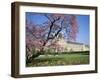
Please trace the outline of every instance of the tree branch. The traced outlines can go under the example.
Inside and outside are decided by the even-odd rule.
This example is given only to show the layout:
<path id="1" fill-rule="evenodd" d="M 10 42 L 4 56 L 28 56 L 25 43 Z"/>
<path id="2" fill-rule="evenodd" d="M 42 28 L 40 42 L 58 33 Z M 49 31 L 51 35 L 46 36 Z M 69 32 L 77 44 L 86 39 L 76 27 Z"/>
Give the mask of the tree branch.
<path id="1" fill-rule="evenodd" d="M 29 29 L 27 29 L 30 34 L 31 32 L 31 35 L 37 39 L 38 39 L 38 37 L 34 35 L 32 31 Z"/>
<path id="2" fill-rule="evenodd" d="M 64 18 L 61 22 L 61 26 L 57 32 L 56 32 L 54 36 L 49 38 L 50 39 L 54 39 L 56 36 L 57 38 L 57 36 L 61 31 L 63 27 L 62 23 L 63 25 Z"/>
<path id="3" fill-rule="evenodd" d="M 53 21 L 45 14 L 43 15 L 48 18 L 48 21 L 49 19 L 51 23 Z"/>

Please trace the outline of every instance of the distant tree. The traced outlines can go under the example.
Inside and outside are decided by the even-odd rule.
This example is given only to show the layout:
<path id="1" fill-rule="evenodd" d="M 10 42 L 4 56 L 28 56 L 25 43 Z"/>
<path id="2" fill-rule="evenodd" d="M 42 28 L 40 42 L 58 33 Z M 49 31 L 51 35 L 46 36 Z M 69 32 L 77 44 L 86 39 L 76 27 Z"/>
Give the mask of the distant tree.
<path id="1" fill-rule="evenodd" d="M 57 37 L 61 37 L 61 33 L 63 36 L 64 34 L 64 39 L 71 40 L 69 41 L 76 40 L 76 36 L 78 31 L 78 26 L 77 22 L 76 17 L 75 15 L 71 15 L 57 14 L 44 14 L 41 16 L 45 16 L 43 17 L 47 18 L 47 21 L 42 24 L 35 24 L 34 22 L 32 23 L 29 22 L 27 18 L 26 21 L 26 47 L 27 53 L 25 54 L 28 54 L 27 59 L 30 60 L 32 58 L 38 57 L 39 55 L 43 54 L 45 46 L 49 43 L 48 42 L 52 41 Z M 32 48 L 34 47 L 37 51 L 37 53 L 36 54 L 32 53 Z M 58 36 L 59 34 L 60 36 Z M 34 17 L 34 14 L 33 15 Z"/>

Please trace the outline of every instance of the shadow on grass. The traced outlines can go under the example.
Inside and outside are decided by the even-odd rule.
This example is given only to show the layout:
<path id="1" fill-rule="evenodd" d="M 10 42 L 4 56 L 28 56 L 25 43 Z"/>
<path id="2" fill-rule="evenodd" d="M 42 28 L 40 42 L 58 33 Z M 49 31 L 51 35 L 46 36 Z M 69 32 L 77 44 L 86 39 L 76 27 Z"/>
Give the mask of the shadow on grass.
<path id="1" fill-rule="evenodd" d="M 66 65 L 76 65 L 85 64 L 89 64 L 89 55 L 73 54 L 62 54 L 60 55 L 41 55 L 38 57 L 34 59 L 33 59 L 31 63 L 26 64 L 26 67 L 35 67 L 38 66 L 36 67 L 43 66 L 53 66 Z"/>

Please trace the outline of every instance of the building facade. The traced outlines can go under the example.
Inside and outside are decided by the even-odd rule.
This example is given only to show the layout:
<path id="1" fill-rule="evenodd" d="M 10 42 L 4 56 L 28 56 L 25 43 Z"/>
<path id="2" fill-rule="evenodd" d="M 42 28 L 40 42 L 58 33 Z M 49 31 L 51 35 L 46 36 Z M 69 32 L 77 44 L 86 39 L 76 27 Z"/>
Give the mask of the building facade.
<path id="1" fill-rule="evenodd" d="M 52 52 L 70 52 L 83 51 L 89 51 L 89 45 L 86 45 L 82 43 L 74 42 L 66 41 L 62 38 L 59 39 L 55 40 L 57 41 L 53 41 L 51 45 L 45 47 L 49 48 Z"/>

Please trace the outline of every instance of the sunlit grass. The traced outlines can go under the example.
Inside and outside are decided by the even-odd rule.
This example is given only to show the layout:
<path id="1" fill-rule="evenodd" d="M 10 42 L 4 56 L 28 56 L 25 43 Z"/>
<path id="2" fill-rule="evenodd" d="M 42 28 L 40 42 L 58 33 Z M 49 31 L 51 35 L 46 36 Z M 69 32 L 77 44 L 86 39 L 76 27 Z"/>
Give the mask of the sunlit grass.
<path id="1" fill-rule="evenodd" d="M 66 65 L 76 65 L 85 64 L 89 64 L 89 55 L 75 54 L 61 54 L 59 55 L 41 55 L 33 60 L 31 63 L 26 64 L 27 67 L 31 67 L 40 66 L 53 66 Z"/>

